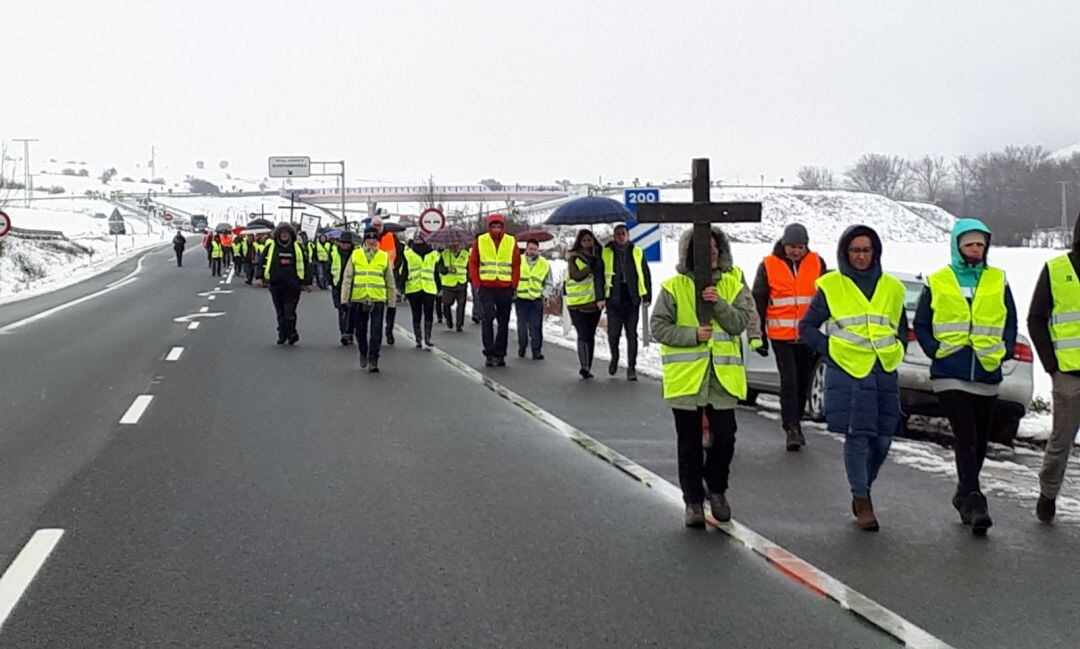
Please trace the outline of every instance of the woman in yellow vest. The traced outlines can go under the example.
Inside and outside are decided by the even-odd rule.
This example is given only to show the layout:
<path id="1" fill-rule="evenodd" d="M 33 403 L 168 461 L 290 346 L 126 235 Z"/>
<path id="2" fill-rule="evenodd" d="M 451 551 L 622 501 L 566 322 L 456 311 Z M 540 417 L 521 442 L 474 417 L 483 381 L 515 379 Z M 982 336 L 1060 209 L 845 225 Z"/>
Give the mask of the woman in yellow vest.
<path id="1" fill-rule="evenodd" d="M 930 373 L 933 387 L 943 413 L 949 420 L 955 439 L 954 451 L 958 477 L 957 491 L 951 500 L 961 519 L 977 535 L 983 535 L 992 524 L 985 497 L 981 492 L 979 476 L 985 458 L 999 387 L 1002 380 L 1001 364 L 1013 357 L 1017 333 L 1016 307 L 1003 270 L 986 265 L 991 232 L 980 220 L 960 218 L 954 226 L 950 240 L 951 263 L 928 276 L 917 306 L 913 326 L 919 344 L 932 362 Z"/>
<path id="2" fill-rule="evenodd" d="M 432 346 L 433 315 L 436 296 L 440 288 L 438 276 L 435 271 L 440 254 L 418 236 L 404 252 L 405 263 L 401 267 L 399 280 L 404 283 L 404 293 L 410 305 L 416 349 L 426 346 L 429 350 Z M 421 315 L 423 319 L 423 331 L 421 334 Z"/>
<path id="3" fill-rule="evenodd" d="M 578 233 L 571 249 L 567 255 L 567 273 L 563 288 L 564 296 L 577 337 L 577 348 L 580 366 L 579 373 L 583 379 L 592 378 L 591 368 L 595 349 L 595 335 L 604 305 L 604 284 L 603 267 L 600 255 L 601 251 L 593 233 L 587 229 L 582 229 Z"/>
<path id="4" fill-rule="evenodd" d="M 684 524 L 690 527 L 704 527 L 704 482 L 709 488 L 711 513 L 719 521 L 730 521 L 731 511 L 726 499 L 730 463 L 734 454 L 736 423 L 734 409 L 738 401 L 746 396 L 746 377 L 740 336 L 754 312 L 753 299 L 738 269 L 734 268 L 728 242 L 721 230 L 713 228 L 711 266 L 714 284 L 698 296 L 695 287 L 692 231 L 687 231 L 680 240 L 680 261 L 676 268 L 678 275 L 663 283 L 653 307 L 650 324 L 654 338 L 660 343 L 663 368 L 663 395 L 674 414 L 677 443 L 679 480 L 686 506 Z M 713 316 L 709 324 L 699 325 L 696 302 L 700 299 L 713 304 Z M 703 417 L 707 418 L 713 444 L 707 451 L 703 448 Z"/>
<path id="5" fill-rule="evenodd" d="M 871 488 L 886 457 L 901 417 L 897 368 L 903 360 L 908 338 L 908 323 L 904 307 L 905 291 L 900 281 L 883 272 L 881 264 L 882 244 L 876 232 L 865 224 L 848 227 L 841 237 L 838 248 L 838 269 L 827 273 L 816 281 L 817 290 L 807 311 L 798 324 L 799 338 L 827 360 L 824 407 L 828 430 L 845 435 L 844 462 L 853 499 L 852 510 L 861 529 L 873 532 L 879 529 L 871 498 Z M 827 334 L 822 332 L 821 325 L 827 325 Z"/>

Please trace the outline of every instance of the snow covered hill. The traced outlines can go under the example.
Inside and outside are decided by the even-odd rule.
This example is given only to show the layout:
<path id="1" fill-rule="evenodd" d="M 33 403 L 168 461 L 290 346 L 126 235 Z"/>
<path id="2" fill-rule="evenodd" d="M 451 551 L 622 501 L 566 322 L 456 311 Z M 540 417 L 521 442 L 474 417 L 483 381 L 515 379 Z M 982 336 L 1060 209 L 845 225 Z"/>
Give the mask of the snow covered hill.
<path id="1" fill-rule="evenodd" d="M 1051 156 L 1051 158 L 1059 160 L 1067 160 L 1076 154 L 1080 154 L 1080 143 L 1078 143 L 1054 152 Z"/>

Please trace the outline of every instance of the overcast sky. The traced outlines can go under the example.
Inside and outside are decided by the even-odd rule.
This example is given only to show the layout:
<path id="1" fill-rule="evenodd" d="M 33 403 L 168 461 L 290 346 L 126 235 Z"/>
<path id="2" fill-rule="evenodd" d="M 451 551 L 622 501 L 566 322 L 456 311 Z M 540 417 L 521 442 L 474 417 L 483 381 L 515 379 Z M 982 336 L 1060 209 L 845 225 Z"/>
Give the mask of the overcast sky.
<path id="1" fill-rule="evenodd" d="M 235 169 L 263 175 L 269 154 L 347 160 L 350 177 L 412 183 L 433 173 L 437 181 L 473 182 L 490 176 L 508 182 L 680 177 L 695 156 L 711 157 L 714 178 L 778 181 L 803 164 L 825 164 L 839 173 L 863 152 L 951 155 L 1029 143 L 1055 149 L 1080 142 L 1080 2 L 931 1 L 695 2 L 572 1 L 338 2 L 187 0 L 180 2 L 2 0 L 3 81 L 0 85 L 0 139 L 38 137 L 31 158 L 64 157 L 125 166 L 147 159 L 151 143 L 173 171 L 193 169 L 193 161 L 229 159 Z"/>

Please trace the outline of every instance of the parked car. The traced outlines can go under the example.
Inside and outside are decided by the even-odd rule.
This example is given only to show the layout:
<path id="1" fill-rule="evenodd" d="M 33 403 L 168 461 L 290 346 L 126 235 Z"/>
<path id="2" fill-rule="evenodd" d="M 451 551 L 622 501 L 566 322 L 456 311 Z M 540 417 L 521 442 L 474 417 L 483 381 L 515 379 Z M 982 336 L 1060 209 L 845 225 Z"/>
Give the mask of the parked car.
<path id="1" fill-rule="evenodd" d="M 1033 351 L 1026 336 L 1018 335 L 1014 358 L 1002 364 L 1003 376 L 993 420 L 992 441 L 1012 445 L 1021 419 L 1025 414 L 1033 393 Z M 904 415 L 944 416 L 933 393 L 930 376 L 931 362 L 917 343 L 913 327 L 909 331 L 909 342 L 904 359 L 898 370 L 901 393 L 901 403 Z M 748 402 L 753 403 L 759 393 L 779 394 L 779 377 L 773 356 L 763 357 L 755 353 L 745 355 L 748 383 Z M 807 415 L 814 421 L 824 421 L 824 379 L 826 364 L 819 359 L 813 372 L 807 406 Z M 890 273 L 904 284 L 906 295 L 905 305 L 909 323 L 913 323 L 916 305 L 924 283 L 923 275 Z"/>

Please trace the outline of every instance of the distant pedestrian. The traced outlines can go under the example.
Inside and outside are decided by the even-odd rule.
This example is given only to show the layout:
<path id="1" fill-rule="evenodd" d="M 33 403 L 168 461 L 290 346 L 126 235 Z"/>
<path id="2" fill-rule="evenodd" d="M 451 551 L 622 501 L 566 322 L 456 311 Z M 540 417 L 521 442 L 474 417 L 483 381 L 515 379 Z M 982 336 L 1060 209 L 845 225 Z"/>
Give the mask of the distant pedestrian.
<path id="1" fill-rule="evenodd" d="M 582 229 L 578 233 L 567 257 L 567 268 L 563 288 L 564 298 L 577 336 L 577 349 L 580 367 L 579 374 L 584 379 L 592 378 L 591 368 L 595 349 L 595 334 L 605 302 L 603 295 L 604 277 L 599 245 L 593 233 L 587 229 Z"/>
<path id="2" fill-rule="evenodd" d="M 387 253 L 379 248 L 380 234 L 375 228 L 367 228 L 363 236 L 363 248 L 354 251 L 342 277 L 340 298 L 342 303 L 351 307 L 351 316 L 359 354 L 359 366 L 371 373 L 378 373 L 383 321 L 387 308 L 396 304 L 396 280 Z"/>
<path id="3" fill-rule="evenodd" d="M 248 274 L 248 280 L 246 283 L 250 284 L 252 277 L 263 277 L 263 269 L 264 254 L 268 241 L 267 235 L 261 233 L 254 236 L 252 244 L 252 264 Z"/>
<path id="4" fill-rule="evenodd" d="M 470 248 L 463 249 L 459 244 L 452 244 L 447 249 L 442 251 L 436 270 L 440 278 L 442 301 L 444 311 L 443 316 L 448 330 L 462 331 L 465 314 L 467 298 L 467 286 L 469 285 L 468 268 L 470 253 Z"/>
<path id="5" fill-rule="evenodd" d="M 231 246 L 234 275 L 238 277 L 244 272 L 243 247 L 244 241 L 244 237 L 238 234 L 233 236 Z"/>
<path id="6" fill-rule="evenodd" d="M 550 262 L 539 255 L 539 240 L 529 239 L 526 244 L 526 252 L 520 265 L 520 276 L 514 303 L 517 321 L 518 343 L 517 348 L 518 358 L 524 358 L 527 348 L 531 348 L 531 356 L 533 360 L 542 360 L 543 324 L 545 298 L 550 294 L 551 284 Z"/>
<path id="7" fill-rule="evenodd" d="M 320 289 L 328 289 L 330 273 L 330 256 L 334 245 L 328 239 L 326 233 L 318 235 L 315 245 L 315 254 L 317 274 L 315 278 Z"/>
<path id="8" fill-rule="evenodd" d="M 404 283 L 404 292 L 409 302 L 416 348 L 432 347 L 433 316 L 436 296 L 439 289 L 439 280 L 435 271 L 440 254 L 418 236 L 404 252 L 405 262 L 401 271 L 401 279 Z M 423 321 L 423 329 L 421 332 L 421 317 Z"/>
<path id="9" fill-rule="evenodd" d="M 224 255 L 224 247 L 221 241 L 220 235 L 214 234 L 211 243 L 211 276 L 222 276 L 222 267 Z"/>
<path id="10" fill-rule="evenodd" d="M 222 246 L 223 254 L 223 269 L 228 270 L 232 265 L 233 252 L 232 251 L 233 236 L 230 231 L 220 234 L 220 242 Z"/>
<path id="11" fill-rule="evenodd" d="M 347 265 L 351 263 L 351 257 L 353 253 L 353 232 L 344 231 L 331 249 L 328 256 L 330 261 L 329 280 L 330 278 L 332 301 L 337 314 L 340 337 L 340 341 L 343 346 L 350 346 L 353 341 L 353 329 L 351 317 L 351 309 L 348 303 L 342 303 L 340 287 Z"/>
<path id="12" fill-rule="evenodd" d="M 404 245 L 393 232 L 386 231 L 384 222 L 381 216 L 377 215 L 371 218 L 370 227 L 375 229 L 379 239 L 378 248 L 384 251 L 387 255 L 391 270 L 395 279 L 396 293 L 401 293 L 404 287 L 400 279 L 401 268 L 404 263 Z M 385 322 L 386 344 L 393 346 L 395 342 L 393 331 L 396 319 L 396 296 L 395 301 L 387 303 L 385 310 Z"/>
<path id="13" fill-rule="evenodd" d="M 487 367 L 504 366 L 507 351 L 509 319 L 514 293 L 518 285 L 520 268 L 520 251 L 513 236 L 505 233 L 505 220 L 501 214 L 491 214 L 487 220 L 487 232 L 479 237 L 470 255 L 469 264 L 470 281 L 477 289 L 478 306 L 481 314 L 483 351 Z"/>
<path id="14" fill-rule="evenodd" d="M 310 276 L 306 271 L 306 262 L 302 247 L 298 242 L 295 229 L 289 223 L 280 223 L 264 248 L 262 263 L 263 271 L 259 286 L 268 285 L 277 315 L 278 333 L 277 344 L 295 345 L 299 340 L 297 325 L 297 308 L 302 291 L 309 292 L 311 288 Z"/>
<path id="15" fill-rule="evenodd" d="M 212 245 L 215 234 L 211 231 L 207 231 L 202 240 L 202 245 L 205 249 L 208 262 L 208 268 L 212 269 L 213 264 L 212 259 Z"/>
<path id="16" fill-rule="evenodd" d="M 704 484 L 708 487 L 711 512 L 716 521 L 725 522 L 731 520 L 731 508 L 726 498 L 729 482 L 730 465 L 734 455 L 736 429 L 735 406 L 746 397 L 747 383 L 740 338 L 754 312 L 754 302 L 740 271 L 733 263 L 729 242 L 721 230 L 712 228 L 710 262 L 713 284 L 698 294 L 694 277 L 696 263 L 703 263 L 694 258 L 692 229 L 686 232 L 679 241 L 680 258 L 676 275 L 662 284 L 650 321 L 653 336 L 661 345 L 660 352 L 663 370 L 663 397 L 673 411 L 677 437 L 678 471 L 685 507 L 684 524 L 689 527 L 704 527 Z M 712 316 L 708 324 L 700 324 L 697 312 L 699 300 L 712 304 Z M 703 446 L 703 418 L 707 420 L 712 442 L 707 451 Z"/>
<path id="17" fill-rule="evenodd" d="M 619 344 L 624 331 L 627 343 L 627 380 L 636 381 L 636 361 L 638 350 L 638 324 L 642 305 L 648 307 L 651 302 L 651 274 L 642 249 L 630 242 L 628 229 L 625 223 L 619 223 L 614 226 L 613 239 L 602 251 L 604 282 L 604 300 L 606 308 L 609 352 L 611 356 L 607 374 L 614 376 L 618 370 L 620 353 Z"/>
<path id="18" fill-rule="evenodd" d="M 1056 500 L 1066 473 L 1069 457 L 1080 422 L 1080 281 L 1080 219 L 1078 215 L 1069 252 L 1048 261 L 1043 268 L 1036 283 L 1027 318 L 1028 330 L 1043 367 L 1052 379 L 1052 430 L 1039 475 L 1040 493 L 1036 506 L 1036 515 L 1041 522 L 1050 523 L 1056 515 Z"/>
<path id="19" fill-rule="evenodd" d="M 1003 270 L 987 265 L 991 234 L 983 222 L 973 219 L 960 219 L 955 222 L 950 240 L 951 264 L 929 275 L 918 302 L 913 325 L 919 345 L 932 361 L 930 372 L 933 390 L 953 432 L 958 484 L 952 503 L 964 524 L 970 525 L 974 534 L 983 535 L 992 525 L 986 498 L 981 490 L 979 476 L 985 459 L 999 387 L 1002 380 L 1001 364 L 1014 356 L 1017 333 L 1017 316 L 1015 304 Z"/>
<path id="20" fill-rule="evenodd" d="M 808 309 L 816 290 L 815 282 L 826 270 L 826 265 L 818 254 L 808 249 L 809 238 L 805 227 L 797 222 L 787 225 L 772 251 L 759 265 L 752 289 L 758 315 L 765 328 L 765 335 L 758 339 L 751 339 L 751 346 L 766 356 L 771 345 L 780 381 L 781 420 L 787 451 L 798 451 L 806 442 L 801 426 L 813 371 L 818 359 L 818 354 L 801 340 L 798 333 L 798 324 Z"/>
<path id="21" fill-rule="evenodd" d="M 175 256 L 176 254 L 176 263 L 177 267 L 182 267 L 183 263 L 183 257 L 186 246 L 186 237 L 181 232 L 177 232 L 172 240 Z"/>
<path id="22" fill-rule="evenodd" d="M 843 232 L 838 247 L 838 270 L 827 273 L 817 280 L 818 289 L 807 312 L 799 322 L 799 337 L 827 360 L 824 407 L 828 430 L 845 436 L 844 457 L 846 472 L 853 499 L 852 510 L 860 529 L 877 532 L 879 527 L 871 497 L 871 488 L 887 456 L 901 417 L 897 369 L 904 358 L 908 336 L 904 284 L 881 270 L 882 243 L 876 232 L 866 225 L 854 225 Z M 818 329 L 826 322 L 831 323 L 827 335 Z"/>

